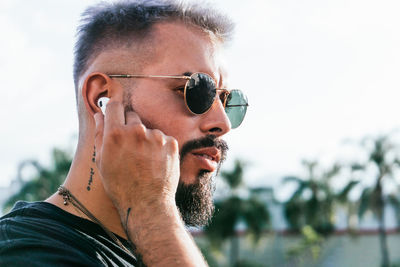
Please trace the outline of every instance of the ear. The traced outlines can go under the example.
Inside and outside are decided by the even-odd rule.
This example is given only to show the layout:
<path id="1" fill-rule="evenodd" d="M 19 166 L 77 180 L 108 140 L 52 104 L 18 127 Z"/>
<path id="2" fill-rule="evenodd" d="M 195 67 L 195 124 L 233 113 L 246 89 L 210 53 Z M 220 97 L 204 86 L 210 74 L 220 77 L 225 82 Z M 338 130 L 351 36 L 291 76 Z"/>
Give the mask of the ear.
<path id="1" fill-rule="evenodd" d="M 101 97 L 109 97 L 113 94 L 112 91 L 117 90 L 122 90 L 121 86 L 116 86 L 112 79 L 107 75 L 103 73 L 97 72 L 89 74 L 86 78 L 82 87 L 82 97 L 86 108 L 88 113 L 92 116 L 96 113 L 101 111 L 100 107 L 97 106 L 98 99 Z"/>

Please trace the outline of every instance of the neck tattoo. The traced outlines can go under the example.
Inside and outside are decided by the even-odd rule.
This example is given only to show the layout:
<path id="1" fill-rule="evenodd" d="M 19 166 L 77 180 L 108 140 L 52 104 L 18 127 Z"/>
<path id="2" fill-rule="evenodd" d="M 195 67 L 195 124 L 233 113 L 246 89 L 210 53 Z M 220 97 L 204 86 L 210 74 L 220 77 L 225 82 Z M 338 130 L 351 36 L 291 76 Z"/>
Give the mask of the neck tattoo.
<path id="1" fill-rule="evenodd" d="M 90 191 L 91 189 L 91 185 L 93 181 L 94 172 L 94 168 L 90 168 L 90 176 L 89 178 L 87 188 L 86 186 L 87 191 Z M 95 163 L 96 161 L 96 148 L 94 145 L 94 148 L 91 161 L 93 162 L 91 163 Z"/>
<path id="2" fill-rule="evenodd" d="M 88 182 L 87 191 L 90 191 L 91 189 L 91 187 L 90 187 L 93 181 L 94 169 L 92 168 L 90 168 L 90 177 Z"/>

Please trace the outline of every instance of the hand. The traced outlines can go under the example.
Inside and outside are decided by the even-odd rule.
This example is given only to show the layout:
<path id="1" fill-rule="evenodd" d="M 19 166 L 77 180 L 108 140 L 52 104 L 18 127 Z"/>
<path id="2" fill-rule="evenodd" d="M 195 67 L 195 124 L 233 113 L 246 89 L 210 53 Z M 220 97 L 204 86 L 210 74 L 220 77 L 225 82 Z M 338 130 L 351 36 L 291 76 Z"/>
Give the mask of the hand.
<path id="1" fill-rule="evenodd" d="M 172 137 L 164 135 L 161 131 L 156 129 L 152 130 L 145 127 L 136 113 L 132 111 L 123 114 L 122 93 L 112 97 L 108 104 L 105 117 L 101 112 L 95 114 L 96 128 L 95 144 L 96 148 L 96 163 L 101 175 L 104 188 L 106 192 L 120 212 L 124 211 L 128 207 L 138 210 L 149 209 L 154 213 L 158 208 L 162 209 L 164 204 L 175 205 L 175 194 L 179 179 L 179 151 L 177 141 Z"/>
<path id="2" fill-rule="evenodd" d="M 104 118 L 101 112 L 95 114 L 96 128 L 95 144 L 96 148 L 96 162 L 105 190 L 117 209 L 121 218 L 121 222 L 128 237 L 135 245 L 147 266 L 207 266 L 201 253 L 185 228 L 175 204 L 175 194 L 180 176 L 178 146 L 177 141 L 172 137 L 166 136 L 159 130 L 146 129 L 139 117 L 135 112 L 124 113 L 121 94 L 112 97 L 108 104 L 106 114 Z"/>

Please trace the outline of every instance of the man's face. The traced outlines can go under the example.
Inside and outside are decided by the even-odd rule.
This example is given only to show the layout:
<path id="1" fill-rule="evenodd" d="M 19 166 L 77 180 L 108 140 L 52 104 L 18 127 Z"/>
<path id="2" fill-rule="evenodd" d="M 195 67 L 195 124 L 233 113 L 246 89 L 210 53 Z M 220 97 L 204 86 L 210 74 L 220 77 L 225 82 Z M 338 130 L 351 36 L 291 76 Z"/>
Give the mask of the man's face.
<path id="1" fill-rule="evenodd" d="M 183 90 L 175 90 L 184 87 L 186 81 L 175 79 L 143 79 L 134 79 L 134 88 L 131 92 L 131 97 L 127 101 L 139 116 L 146 127 L 152 129 L 158 129 L 168 136 L 173 136 L 178 142 L 181 153 L 180 183 L 177 193 L 177 204 L 187 224 L 194 225 L 201 225 L 207 222 L 213 211 L 212 198 L 212 178 L 226 153 L 227 147 L 220 137 L 230 131 L 230 123 L 226 115 L 221 101 L 216 101 L 207 113 L 200 115 L 194 115 L 185 106 Z M 156 46 L 150 63 L 145 66 L 139 73 L 132 74 L 161 75 L 181 75 L 198 72 L 209 74 L 216 82 L 218 87 L 225 87 L 224 74 L 218 56 L 218 46 L 214 44 L 209 36 L 195 28 L 185 26 L 179 23 L 160 23 L 155 26 L 152 34 L 153 38 L 148 45 Z"/>

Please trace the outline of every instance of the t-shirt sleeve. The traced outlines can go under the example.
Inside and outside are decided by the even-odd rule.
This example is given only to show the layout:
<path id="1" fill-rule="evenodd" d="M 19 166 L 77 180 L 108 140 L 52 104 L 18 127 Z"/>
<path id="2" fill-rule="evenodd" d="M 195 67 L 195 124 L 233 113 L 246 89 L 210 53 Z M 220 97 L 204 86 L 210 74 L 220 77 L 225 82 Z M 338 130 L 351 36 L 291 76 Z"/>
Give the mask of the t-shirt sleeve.
<path id="1" fill-rule="evenodd" d="M 84 240 L 77 240 L 70 236 L 71 240 L 65 240 L 65 234 L 63 240 L 58 240 L 57 234 L 48 229 L 42 229 L 38 232 L 37 225 L 28 225 L 25 223 L 9 222 L 0 224 L 0 266 L 42 266 L 99 266 L 103 265 L 101 259 L 97 258 L 95 250 L 91 247 L 87 247 Z"/>

